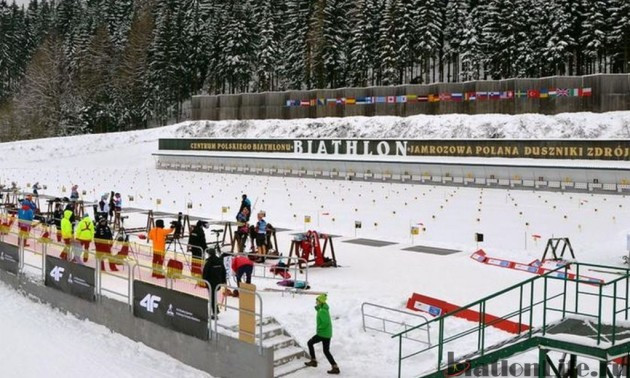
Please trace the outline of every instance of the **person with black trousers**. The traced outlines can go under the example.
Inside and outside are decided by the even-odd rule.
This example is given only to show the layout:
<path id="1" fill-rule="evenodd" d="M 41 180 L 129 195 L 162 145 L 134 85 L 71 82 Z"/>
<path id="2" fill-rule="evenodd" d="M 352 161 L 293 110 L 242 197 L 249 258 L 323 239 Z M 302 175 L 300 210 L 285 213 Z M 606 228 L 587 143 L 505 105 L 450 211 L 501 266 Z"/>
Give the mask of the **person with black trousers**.
<path id="1" fill-rule="evenodd" d="M 113 236 L 111 229 L 108 225 L 106 217 L 101 217 L 99 220 L 95 230 L 94 241 L 96 250 L 97 260 L 100 260 L 101 271 L 105 271 L 105 259 L 109 259 L 109 265 L 110 271 L 114 272 L 118 271 L 116 264 L 110 257 L 112 256 Z"/>
<path id="2" fill-rule="evenodd" d="M 204 228 L 208 229 L 209 225 L 207 221 L 199 220 L 194 227 L 190 234 L 188 243 L 190 251 L 192 254 L 191 275 L 200 277 L 202 274 L 202 269 L 203 257 L 205 252 L 208 247 L 205 234 Z"/>
<path id="3" fill-rule="evenodd" d="M 212 314 L 211 318 L 215 319 L 218 314 L 218 310 L 216 307 L 216 290 L 219 284 L 226 284 L 226 270 L 223 262 L 221 258 L 217 257 L 215 253 L 211 253 L 205 264 L 203 270 L 203 279 L 209 282 L 211 287 L 211 296 Z"/>
<path id="4" fill-rule="evenodd" d="M 242 200 L 238 213 L 241 213 L 244 208 L 246 208 L 248 211 L 246 221 L 247 222 L 249 221 L 251 213 L 251 202 L 245 193 L 242 196 Z"/>

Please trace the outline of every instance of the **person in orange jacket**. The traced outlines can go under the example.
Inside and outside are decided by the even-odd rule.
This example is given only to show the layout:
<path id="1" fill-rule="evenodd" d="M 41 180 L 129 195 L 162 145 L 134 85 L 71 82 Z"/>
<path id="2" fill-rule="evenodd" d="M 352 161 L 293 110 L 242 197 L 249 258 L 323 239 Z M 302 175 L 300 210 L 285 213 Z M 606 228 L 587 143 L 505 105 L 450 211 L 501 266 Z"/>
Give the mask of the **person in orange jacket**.
<path id="1" fill-rule="evenodd" d="M 163 272 L 165 271 L 163 266 L 166 249 L 166 236 L 175 230 L 171 228 L 167 229 L 164 228 L 164 221 L 160 219 L 155 221 L 155 227 L 149 231 L 148 237 L 153 243 L 153 259 L 152 264 L 153 270 L 152 277 L 157 278 L 165 278 Z"/>

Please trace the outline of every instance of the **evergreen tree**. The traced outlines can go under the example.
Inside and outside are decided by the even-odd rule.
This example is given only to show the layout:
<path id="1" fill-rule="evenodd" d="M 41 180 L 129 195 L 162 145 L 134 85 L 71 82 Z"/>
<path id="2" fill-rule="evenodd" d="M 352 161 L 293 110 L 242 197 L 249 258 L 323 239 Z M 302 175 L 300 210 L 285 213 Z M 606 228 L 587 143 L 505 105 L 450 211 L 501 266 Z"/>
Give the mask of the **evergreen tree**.
<path id="1" fill-rule="evenodd" d="M 465 50 L 464 45 L 466 37 L 466 21 L 469 16 L 470 8 L 469 0 L 460 0 L 452 1 L 447 2 L 445 13 L 445 24 L 444 31 L 447 48 L 445 52 L 449 64 L 448 67 L 449 71 L 446 79 L 450 82 L 451 76 L 454 82 L 460 81 L 460 66 L 461 58 L 460 54 Z M 450 72 L 452 66 L 452 77 Z"/>
<path id="2" fill-rule="evenodd" d="M 337 88 L 345 85 L 347 66 L 347 55 L 348 46 L 347 42 L 350 34 L 347 16 L 350 10 L 348 0 L 326 0 L 326 4 L 323 10 L 323 34 L 321 56 L 325 73 L 325 83 L 331 88 Z M 320 83 L 319 88 L 326 86 Z"/>
<path id="3" fill-rule="evenodd" d="M 283 71 L 289 89 L 301 89 L 305 87 L 311 87 L 312 46 L 307 43 L 309 32 L 309 21 L 314 10 L 313 2 L 309 0 L 289 0 L 287 3 L 287 30 L 282 41 L 284 54 L 285 53 Z"/>
<path id="4" fill-rule="evenodd" d="M 397 0 L 389 0 L 384 16 L 382 20 L 380 29 L 379 46 L 380 72 L 380 77 L 377 84 L 386 85 L 392 85 L 399 82 L 398 74 L 397 43 L 397 27 L 396 29 Z"/>
<path id="5" fill-rule="evenodd" d="M 603 62 L 604 55 L 608 40 L 609 32 L 609 28 L 606 22 L 608 15 L 607 7 L 605 2 L 601 0 L 584 0 L 583 4 L 584 8 L 584 20 L 582 24 L 582 32 L 579 36 L 583 49 L 585 60 L 586 73 L 605 72 L 604 68 L 605 62 Z"/>
<path id="6" fill-rule="evenodd" d="M 611 8 L 612 12 L 611 23 L 612 28 L 610 38 L 613 47 L 614 61 L 613 68 L 614 72 L 628 72 L 630 68 L 630 2 L 626 0 L 614 0 Z"/>

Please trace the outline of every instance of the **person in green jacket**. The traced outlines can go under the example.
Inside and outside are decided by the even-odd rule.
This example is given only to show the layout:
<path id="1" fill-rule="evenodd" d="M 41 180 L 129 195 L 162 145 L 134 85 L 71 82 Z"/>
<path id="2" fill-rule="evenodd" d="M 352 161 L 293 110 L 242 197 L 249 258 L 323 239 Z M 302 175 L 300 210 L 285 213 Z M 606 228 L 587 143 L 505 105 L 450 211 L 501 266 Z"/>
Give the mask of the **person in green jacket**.
<path id="1" fill-rule="evenodd" d="M 332 366 L 331 370 L 327 371 L 328 374 L 339 374 L 340 371 L 334 359 L 329 350 L 331 338 L 333 333 L 332 327 L 332 323 L 329 311 L 329 307 L 326 303 L 327 299 L 327 294 L 321 294 L 316 299 L 316 303 L 315 310 L 317 311 L 316 322 L 316 335 L 311 338 L 308 342 L 310 361 L 305 363 L 306 366 L 313 367 L 317 367 L 318 364 L 315 356 L 314 345 L 322 341 L 324 354 Z"/>
<path id="2" fill-rule="evenodd" d="M 84 263 L 88 261 L 89 254 L 88 253 L 89 247 L 94 237 L 94 225 L 89 215 L 85 215 L 83 219 L 78 223 L 75 231 L 76 235 L 75 234 L 76 239 L 80 242 L 83 248 L 82 259 Z"/>
<path id="3" fill-rule="evenodd" d="M 74 213 L 70 210 L 66 210 L 63 212 L 63 216 L 60 222 L 61 232 L 61 236 L 63 240 L 65 246 L 60 256 L 61 259 L 66 260 L 68 259 L 68 255 L 70 248 L 71 242 L 73 238 L 73 232 L 71 219 Z"/>

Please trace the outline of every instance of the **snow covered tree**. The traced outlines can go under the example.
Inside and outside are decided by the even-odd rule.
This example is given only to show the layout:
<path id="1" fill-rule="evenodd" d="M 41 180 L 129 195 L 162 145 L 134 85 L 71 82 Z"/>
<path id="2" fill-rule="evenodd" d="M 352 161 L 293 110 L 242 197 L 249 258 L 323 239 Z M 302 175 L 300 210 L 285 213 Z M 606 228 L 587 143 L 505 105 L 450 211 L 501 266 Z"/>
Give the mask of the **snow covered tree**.
<path id="1" fill-rule="evenodd" d="M 431 60 L 436 58 L 441 60 L 441 51 L 443 48 L 444 11 L 442 0 L 419 0 L 416 6 L 418 12 L 416 24 L 418 30 L 414 33 L 417 39 L 415 45 L 419 54 L 422 58 L 426 83 L 431 82 Z M 435 82 L 435 67 L 433 73 L 433 79 Z"/>
<path id="2" fill-rule="evenodd" d="M 327 86 L 331 88 L 337 88 L 345 85 L 345 76 L 347 69 L 347 58 L 349 33 L 349 26 L 347 18 L 349 11 L 349 4 L 348 0 L 327 0 L 323 12 L 323 35 L 321 51 L 321 58 L 325 74 L 325 82 L 318 84 L 320 88 Z"/>
<path id="3" fill-rule="evenodd" d="M 466 36 L 466 23 L 470 10 L 470 5 L 469 0 L 460 0 L 452 1 L 447 1 L 445 13 L 444 30 L 446 45 L 446 49 L 445 54 L 448 61 L 448 68 L 447 81 L 452 79 L 456 82 L 460 80 L 460 70 L 461 54 L 464 50 L 464 43 Z M 452 68 L 452 76 L 451 73 L 451 66 Z"/>
<path id="4" fill-rule="evenodd" d="M 484 57 L 483 52 L 483 45 L 481 39 L 481 18 L 479 15 L 479 8 L 473 8 L 473 9 L 466 18 L 463 39 L 461 43 L 462 48 L 461 57 L 460 56 L 462 66 L 461 79 L 465 81 L 470 80 L 476 80 L 480 78 L 483 67 L 483 61 Z"/>
<path id="5" fill-rule="evenodd" d="M 630 2 L 626 0 L 612 0 L 612 5 L 611 9 L 612 13 L 611 22 L 612 30 L 610 36 L 610 40 L 613 46 L 614 61 L 613 70 L 615 72 L 629 72 L 630 68 Z"/>
<path id="6" fill-rule="evenodd" d="M 282 54 L 280 50 L 281 46 L 282 31 L 282 16 L 284 13 L 283 2 L 275 0 L 261 2 L 257 9 L 257 13 L 259 17 L 258 27 L 259 33 L 258 47 L 256 57 L 257 89 L 260 91 L 269 91 L 275 88 L 274 81 L 276 81 Z"/>
<path id="7" fill-rule="evenodd" d="M 389 0 L 381 23 L 378 43 L 379 47 L 380 71 L 380 77 L 377 84 L 386 85 L 392 85 L 399 82 L 398 69 L 398 61 L 397 52 L 398 48 L 397 39 L 396 14 L 397 0 Z"/>
<path id="8" fill-rule="evenodd" d="M 605 22 L 608 17 L 608 12 L 606 2 L 601 0 L 584 0 L 583 4 L 584 8 L 584 20 L 582 24 L 582 32 L 579 38 L 583 48 L 585 60 L 586 73 L 604 72 L 604 64 L 603 60 L 608 41 L 609 31 L 609 25 Z"/>
<path id="9" fill-rule="evenodd" d="M 352 11 L 349 13 L 353 27 L 349 29 L 351 34 L 349 42 L 349 61 L 350 81 L 352 85 L 359 86 L 366 86 L 374 83 L 376 73 L 380 65 L 378 61 L 378 54 L 379 28 L 383 11 L 384 2 L 380 0 L 362 0 L 354 3 Z"/>
<path id="10" fill-rule="evenodd" d="M 284 37 L 282 41 L 283 49 L 285 53 L 283 71 L 289 89 L 300 89 L 311 86 L 311 77 L 312 53 L 311 46 L 307 43 L 310 25 L 309 21 L 314 10 L 314 5 L 312 1 L 308 0 L 289 0 L 287 3 L 287 29 Z"/>

